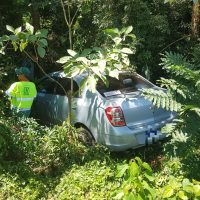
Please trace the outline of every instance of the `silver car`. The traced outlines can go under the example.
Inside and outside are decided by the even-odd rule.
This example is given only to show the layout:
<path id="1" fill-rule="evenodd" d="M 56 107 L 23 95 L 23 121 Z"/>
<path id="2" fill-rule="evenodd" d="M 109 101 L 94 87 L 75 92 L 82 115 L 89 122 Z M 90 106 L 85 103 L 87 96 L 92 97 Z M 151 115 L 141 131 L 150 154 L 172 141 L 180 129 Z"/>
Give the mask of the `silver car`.
<path id="1" fill-rule="evenodd" d="M 146 144 L 163 139 L 164 135 L 160 131 L 161 128 L 175 117 L 173 113 L 160 108 L 155 108 L 152 103 L 140 95 L 140 89 L 145 88 L 152 88 L 161 89 L 150 82 L 141 76 L 135 73 L 131 74 L 124 73 L 120 73 L 119 80 L 108 76 L 109 83 L 109 87 L 106 87 L 100 79 L 97 84 L 96 91 L 92 93 L 87 87 L 80 91 L 79 87 L 81 80 L 87 75 L 76 76 L 74 79 L 74 87 L 75 95 L 72 101 L 73 123 L 75 127 L 82 127 L 87 135 L 98 143 L 105 145 L 112 150 L 121 151 L 146 145 Z M 58 124 L 66 120 L 68 113 L 68 99 L 65 95 L 63 89 L 54 81 L 47 77 L 43 77 L 37 86 L 38 92 L 37 97 L 34 102 L 32 109 L 33 117 L 37 118 L 44 122 L 52 124 Z M 50 74 L 51 77 L 60 83 L 64 87 L 66 91 L 70 90 L 70 79 L 66 77 L 63 72 L 55 72 Z"/>

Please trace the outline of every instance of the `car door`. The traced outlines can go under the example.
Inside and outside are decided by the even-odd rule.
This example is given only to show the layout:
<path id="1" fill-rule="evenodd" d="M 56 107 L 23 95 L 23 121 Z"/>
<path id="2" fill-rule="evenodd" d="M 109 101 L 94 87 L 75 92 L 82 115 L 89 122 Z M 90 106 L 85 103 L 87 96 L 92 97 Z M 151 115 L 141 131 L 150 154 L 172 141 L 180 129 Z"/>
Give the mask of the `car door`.
<path id="1" fill-rule="evenodd" d="M 37 91 L 38 91 L 36 99 L 34 101 L 32 109 L 33 117 L 40 120 L 42 123 L 47 124 L 52 124 L 53 122 L 54 106 L 56 103 L 56 97 L 55 93 L 57 85 L 57 83 L 51 79 L 50 79 L 47 77 L 43 79 L 37 85 Z M 54 80 L 56 79 L 52 77 Z"/>
<path id="2" fill-rule="evenodd" d="M 65 95 L 70 91 L 71 87 L 71 79 L 69 78 L 64 77 L 60 77 L 56 80 L 58 81 L 60 85 L 57 85 L 55 95 L 56 99 L 55 100 L 56 103 L 55 103 L 52 115 L 54 123 L 56 124 L 60 124 L 61 123 L 65 120 L 67 119 L 69 110 L 68 107 L 68 97 Z M 75 111 L 76 109 L 76 98 L 78 94 L 78 88 L 79 88 L 76 82 L 74 80 L 73 85 L 73 87 L 74 97 L 72 101 L 72 111 Z M 60 86 L 61 84 L 62 86 L 62 87 Z M 65 91 L 63 89 L 64 87 Z"/>

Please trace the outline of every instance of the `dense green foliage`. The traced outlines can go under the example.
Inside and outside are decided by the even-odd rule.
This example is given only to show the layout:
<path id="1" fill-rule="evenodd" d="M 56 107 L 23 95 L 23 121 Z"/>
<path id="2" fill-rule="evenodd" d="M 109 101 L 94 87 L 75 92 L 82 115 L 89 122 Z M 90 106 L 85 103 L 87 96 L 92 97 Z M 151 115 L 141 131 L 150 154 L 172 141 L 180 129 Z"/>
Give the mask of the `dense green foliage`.
<path id="1" fill-rule="evenodd" d="M 155 80 L 160 76 L 162 71 L 158 64 L 160 61 L 159 53 L 161 53 L 165 50 L 173 50 L 181 52 L 189 51 L 194 42 L 189 38 L 190 32 L 191 3 L 188 1 L 179 1 L 174 4 L 164 4 L 164 0 L 145 1 L 147 0 L 105 1 L 93 0 L 91 1 L 72 1 L 70 8 L 72 17 L 74 16 L 78 5 L 79 9 L 72 27 L 73 37 L 73 47 L 78 53 L 87 48 L 101 46 L 107 43 L 105 36 L 101 31 L 105 29 L 115 27 L 120 29 L 132 25 L 134 33 L 138 39 L 137 51 L 135 55 L 131 56 L 131 60 L 133 65 L 137 66 L 139 72 L 145 74 L 153 80 Z M 28 21 L 35 26 L 37 21 L 37 27 L 49 29 L 48 41 L 49 45 L 47 56 L 43 65 L 48 72 L 58 67 L 54 64 L 57 59 L 66 54 L 66 49 L 69 49 L 68 30 L 65 23 L 60 2 L 56 0 L 48 1 L 35 1 L 27 0 L 15 1 L 11 0 L 4 2 L 0 9 L 1 16 L 1 35 L 6 33 L 5 28 L 8 24 L 16 28 Z M 7 49 L 7 54 L 11 51 Z M 4 12 L 8 9 L 8 13 Z"/>
<path id="2" fill-rule="evenodd" d="M 200 196 L 200 185 L 198 181 L 190 182 L 188 179 L 184 178 L 185 174 L 182 170 L 183 166 L 178 159 L 173 159 L 168 161 L 161 160 L 159 164 L 159 157 L 164 155 L 158 147 L 135 151 L 135 153 L 131 152 L 124 152 L 120 154 L 111 153 L 103 147 L 95 146 L 89 148 L 80 143 L 77 136 L 79 133 L 73 128 L 66 124 L 50 128 L 44 127 L 38 124 L 32 119 L 25 120 L 14 118 L 2 117 L 0 121 L 1 145 L 0 186 L 0 199 L 37 199 L 41 198 L 48 199 L 120 199 L 124 198 L 139 199 L 153 199 L 175 197 L 180 199 L 198 197 Z M 139 157 L 135 157 L 139 155 L 150 160 L 155 160 L 151 164 L 154 170 L 147 163 L 142 161 Z M 136 158 L 127 163 L 126 158 Z"/>
<path id="3" fill-rule="evenodd" d="M 85 77 L 81 82 L 81 87 L 84 87 L 86 85 L 93 91 L 95 91 L 96 85 L 100 78 L 108 88 L 109 83 L 106 77 L 108 76 L 113 77 L 118 79 L 120 71 L 126 70 L 128 71 L 132 71 L 130 64 L 129 55 L 134 53 L 135 51 L 136 38 L 134 34 L 130 34 L 134 27 L 130 26 L 120 30 L 116 28 L 114 29 L 107 29 L 104 31 L 111 40 L 111 44 L 106 46 L 106 48 L 101 48 L 97 47 L 84 49 L 80 54 L 70 49 L 68 51 L 69 56 L 65 56 L 56 61 L 63 64 L 64 71 L 68 77 L 73 78 L 77 75 L 80 75 L 84 73 L 88 73 L 88 77 Z"/>
<path id="4" fill-rule="evenodd" d="M 200 199 L 200 183 L 195 180 L 200 180 L 199 168 L 200 164 L 199 134 L 200 98 L 200 65 L 199 22 L 198 9 L 194 6 L 199 4 L 199 1 L 173 0 L 111 0 L 107 1 L 95 0 L 79 0 L 63 1 L 66 15 L 71 23 L 69 28 L 64 17 L 63 8 L 60 0 L 8 0 L 2 2 L 0 8 L 0 40 L 1 52 L 6 55 L 0 54 L 0 93 L 1 97 L 0 106 L 0 199 L 157 199 Z M 18 65 L 18 61 L 29 52 L 29 46 L 33 46 L 38 57 L 37 66 L 44 71 L 50 72 L 63 68 L 55 61 L 59 59 L 60 64 L 65 63 L 64 68 L 72 77 L 88 68 L 95 78 L 100 77 L 107 84 L 105 78 L 101 73 L 106 69 L 104 64 L 111 64 L 107 74 L 117 77 L 117 72 L 113 70 L 120 61 L 153 81 L 159 79 L 158 84 L 168 90 L 143 90 L 144 96 L 152 101 L 155 106 L 177 112 L 177 119 L 163 129 L 170 136 L 168 142 L 132 151 L 120 153 L 109 152 L 105 147 L 97 146 L 88 147 L 80 141 L 81 132 L 76 130 L 65 122 L 62 126 L 47 127 L 42 126 L 32 119 L 23 119 L 12 116 L 8 108 L 9 103 L 4 97 L 3 92 L 14 79 L 14 68 Z M 132 32 L 133 42 L 124 48 L 120 42 Z M 107 30 L 113 40 L 114 46 L 102 30 Z M 37 79 L 41 74 L 36 70 Z M 71 42 L 68 35 L 72 35 Z M 76 69 L 71 65 L 76 65 Z M 114 65 L 111 61 L 115 60 Z"/>
<path id="5" fill-rule="evenodd" d="M 172 135 L 172 139 L 170 143 L 172 144 L 170 154 L 175 156 L 179 156 L 184 164 L 184 168 L 189 169 L 189 175 L 195 177 L 199 179 L 200 175 L 198 171 L 200 160 L 197 152 L 199 151 L 199 133 L 200 126 L 198 122 L 200 114 L 200 107 L 199 100 L 200 96 L 199 91 L 199 70 L 195 69 L 198 67 L 194 61 L 196 59 L 192 58 L 190 62 L 183 56 L 179 54 L 171 53 L 166 53 L 162 58 L 162 65 L 165 70 L 170 74 L 170 79 L 161 78 L 159 81 L 160 84 L 166 88 L 167 88 L 167 92 L 158 91 L 150 90 L 144 90 L 144 95 L 148 98 L 152 100 L 155 106 L 160 107 L 177 111 L 177 119 L 173 123 L 166 125 L 165 131 Z"/>

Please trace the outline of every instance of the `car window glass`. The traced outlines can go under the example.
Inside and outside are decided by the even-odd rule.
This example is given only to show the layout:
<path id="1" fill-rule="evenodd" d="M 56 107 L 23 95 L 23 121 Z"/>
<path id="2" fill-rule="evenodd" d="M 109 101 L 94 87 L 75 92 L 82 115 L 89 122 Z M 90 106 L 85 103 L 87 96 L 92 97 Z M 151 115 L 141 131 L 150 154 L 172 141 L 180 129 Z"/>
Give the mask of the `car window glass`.
<path id="1" fill-rule="evenodd" d="M 57 88 L 57 83 L 54 81 L 48 78 L 45 78 L 45 79 L 41 81 L 38 85 L 37 90 L 40 92 L 50 94 L 55 94 L 56 86 Z"/>
<path id="2" fill-rule="evenodd" d="M 64 92 L 63 88 L 65 88 L 65 91 L 68 92 L 70 91 L 71 87 L 71 79 L 67 78 L 59 78 L 58 81 L 63 87 L 62 89 L 62 87 L 58 85 L 56 89 L 56 94 L 59 95 L 65 95 L 65 92 Z M 78 95 L 78 92 L 79 88 L 76 82 L 74 80 L 73 82 L 73 89 L 76 96 Z"/>
<path id="3" fill-rule="evenodd" d="M 125 93 L 138 91 L 140 89 L 144 88 L 148 88 L 153 87 L 153 84 L 152 84 L 139 76 L 135 74 L 120 74 L 118 79 L 111 77 L 107 76 L 108 81 L 110 86 L 106 87 L 102 80 L 99 80 L 97 84 L 97 89 L 103 96 L 107 96 L 104 94 L 110 94 L 112 97 L 112 95 L 121 94 Z M 114 91 L 115 91 L 115 93 L 111 92 Z"/>

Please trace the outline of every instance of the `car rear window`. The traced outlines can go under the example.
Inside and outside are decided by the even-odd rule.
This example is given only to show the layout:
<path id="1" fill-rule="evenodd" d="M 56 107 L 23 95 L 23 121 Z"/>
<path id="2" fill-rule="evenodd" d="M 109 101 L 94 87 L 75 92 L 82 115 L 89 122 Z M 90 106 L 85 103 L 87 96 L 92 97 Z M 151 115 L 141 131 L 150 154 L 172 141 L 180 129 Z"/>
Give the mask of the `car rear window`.
<path id="1" fill-rule="evenodd" d="M 149 88 L 153 87 L 153 84 L 147 81 L 141 77 L 136 74 L 120 74 L 118 79 L 111 77 L 107 76 L 107 78 L 109 82 L 109 86 L 107 88 L 106 86 L 103 82 L 103 81 L 99 79 L 99 80 L 96 87 L 98 91 L 102 96 L 107 97 L 112 96 L 129 93 L 138 91 L 140 89 L 145 88 Z"/>

